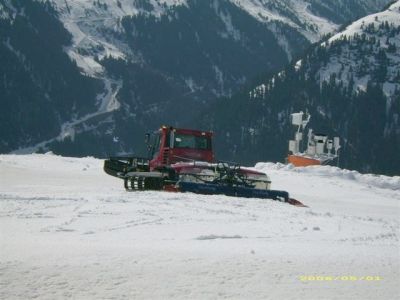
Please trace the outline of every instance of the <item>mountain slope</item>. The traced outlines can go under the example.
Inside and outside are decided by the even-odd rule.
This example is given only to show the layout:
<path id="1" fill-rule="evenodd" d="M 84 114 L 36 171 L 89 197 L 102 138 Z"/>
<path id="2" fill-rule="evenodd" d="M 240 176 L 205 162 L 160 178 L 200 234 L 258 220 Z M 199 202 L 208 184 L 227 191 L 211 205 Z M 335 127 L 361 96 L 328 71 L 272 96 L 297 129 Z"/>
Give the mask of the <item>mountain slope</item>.
<path id="1" fill-rule="evenodd" d="M 64 122 L 77 118 L 94 110 L 96 106 L 96 94 L 102 92 L 102 84 L 95 79 L 81 74 L 79 69 L 64 52 L 63 48 L 71 42 L 71 35 L 65 29 L 58 19 L 57 13 L 49 3 L 43 3 L 19 1 L 8 2 L 0 6 L 2 13 L 0 20 L 0 72 L 2 79 L 0 83 L 1 104 L 0 119 L 0 152 L 5 152 L 13 150 L 21 146 L 31 145 L 58 135 Z"/>
<path id="2" fill-rule="evenodd" d="M 344 143 L 341 155 L 340 165 L 360 170 L 396 174 L 400 173 L 400 160 L 397 154 L 400 149 L 400 78 L 399 74 L 400 50 L 400 0 L 384 11 L 361 19 L 351 25 L 344 31 L 334 36 L 322 44 L 315 47 L 303 58 L 277 74 L 261 81 L 257 86 L 249 89 L 231 99 L 222 101 L 217 113 L 207 120 L 215 123 L 215 130 L 227 136 L 228 143 L 220 145 L 220 151 L 234 159 L 249 161 L 266 157 L 276 160 L 282 160 L 287 152 L 287 141 L 293 136 L 293 129 L 289 123 L 289 113 L 308 110 L 312 114 L 311 128 L 331 134 L 339 135 Z M 253 153 L 253 157 L 248 157 L 248 153 Z M 235 118 L 235 122 L 229 121 Z"/>
<path id="3" fill-rule="evenodd" d="M 251 0 L 238 1 L 220 0 L 108 0 L 65 0 L 37 1 L 18 1 L 17 18 L 30 18 L 29 8 L 23 13 L 24 6 L 36 6 L 40 9 L 51 8 L 52 14 L 41 13 L 41 22 L 61 22 L 68 32 L 60 28 L 60 36 L 69 35 L 60 43 L 49 31 L 59 28 L 60 24 L 39 29 L 34 26 L 35 31 L 44 41 L 34 41 L 39 48 L 38 53 L 55 52 L 65 60 L 65 52 L 73 62 L 73 71 L 64 69 L 56 59 L 42 63 L 40 55 L 32 59 L 47 74 L 59 73 L 48 77 L 49 86 L 57 86 L 58 77 L 65 88 L 56 88 L 48 101 L 50 107 L 60 100 L 67 106 L 59 112 L 46 108 L 32 115 L 34 122 L 30 125 L 24 122 L 14 122 L 18 128 L 8 127 L 14 114 L 8 115 L 9 120 L 4 127 L 11 128 L 1 142 L 3 152 L 19 148 L 21 153 L 50 149 L 57 152 L 73 155 L 139 152 L 144 149 L 138 136 L 142 136 L 145 131 L 166 123 L 178 126 L 196 126 L 195 117 L 218 96 L 229 96 L 238 91 L 241 86 L 258 73 L 277 71 L 302 52 L 313 42 L 359 15 L 376 11 L 389 0 L 363 0 L 337 1 L 327 4 L 318 0 L 287 0 L 283 1 Z M 14 28 L 7 14 L 14 9 L 11 1 L 3 1 L 0 10 L 3 22 L 11 24 L 5 27 L 1 37 L 3 48 L 9 52 L 7 41 Z M 30 44 L 20 44 L 21 50 L 14 45 L 14 52 L 29 53 Z M 42 103 L 49 93 L 45 89 L 37 102 Z M 51 131 L 40 127 L 40 122 L 52 124 Z M 14 77 L 11 82 L 22 87 L 23 81 Z M 39 83 L 34 83 L 32 90 L 43 90 Z M 10 68 L 1 72 L 13 76 Z M 27 92 L 22 94 L 25 102 L 29 101 Z M 16 91 L 10 98 L 19 98 Z M 29 31 L 29 26 L 21 30 Z M 77 74 L 77 66 L 82 74 Z"/>

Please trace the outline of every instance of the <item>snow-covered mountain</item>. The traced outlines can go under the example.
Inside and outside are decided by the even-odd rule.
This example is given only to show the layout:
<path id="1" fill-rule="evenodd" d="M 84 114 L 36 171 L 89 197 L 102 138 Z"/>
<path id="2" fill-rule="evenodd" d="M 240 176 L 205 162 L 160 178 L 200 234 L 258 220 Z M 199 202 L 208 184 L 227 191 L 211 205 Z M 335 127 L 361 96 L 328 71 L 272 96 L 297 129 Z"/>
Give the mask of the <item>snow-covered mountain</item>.
<path id="1" fill-rule="evenodd" d="M 308 75 L 313 77 L 320 85 L 327 83 L 333 80 L 344 88 L 351 88 L 354 92 L 365 91 L 369 82 L 377 83 L 381 84 L 385 95 L 390 100 L 398 96 L 397 92 L 400 88 L 400 17 L 400 2 L 396 1 L 387 10 L 374 14 L 358 20 L 350 25 L 321 44 L 322 47 L 335 50 L 331 52 L 329 58 L 324 58 L 323 65 L 315 74 L 310 74 L 314 71 L 307 66 L 303 67 L 303 60 L 296 61 L 295 70 L 307 69 Z M 250 95 L 255 97 L 262 96 L 274 85 L 274 79 L 285 74 L 280 72 L 276 77 L 267 84 L 262 84 L 254 89 Z"/>
<path id="2" fill-rule="evenodd" d="M 76 0 L 53 0 L 54 5 L 64 25 L 73 36 L 73 45 L 67 50 L 70 56 L 89 74 L 97 73 L 102 71 L 102 66 L 94 60 L 95 57 L 99 59 L 110 56 L 116 58 L 141 60 L 147 55 L 139 50 L 129 46 L 118 34 L 124 34 L 125 29 L 122 23 L 125 18 L 143 15 L 148 18 L 155 17 L 160 23 L 164 15 L 169 15 L 169 21 L 179 16 L 168 14 L 180 7 L 196 9 L 199 1 L 185 0 L 143 0 L 139 1 L 125 0 L 106 1 Z M 289 58 L 299 50 L 293 48 L 291 38 L 285 34 L 285 28 L 292 28 L 311 42 L 316 42 L 324 35 L 333 32 L 343 23 L 353 18 L 381 8 L 389 2 L 384 0 L 376 1 L 355 0 L 351 1 L 337 1 L 333 3 L 325 3 L 319 0 L 284 0 L 280 1 L 262 0 L 216 0 L 212 1 L 200 1 L 210 6 L 224 24 L 224 28 L 219 33 L 222 37 L 240 40 L 242 28 L 238 19 L 227 9 L 227 5 L 231 4 L 239 8 L 260 22 L 268 25 L 281 47 L 285 50 Z"/>
<path id="3" fill-rule="evenodd" d="M 101 80 L 81 74 L 80 70 L 65 52 L 64 48 L 71 44 L 71 36 L 59 20 L 53 7 L 48 3 L 43 4 L 33 1 L 0 1 L 0 74 L 1 78 L 0 85 L 0 152 L 10 151 L 22 146 L 34 145 L 51 137 L 56 137 L 60 135 L 62 125 L 76 119 L 81 119 L 97 110 L 97 102 L 102 102 L 103 84 Z"/>
<path id="4" fill-rule="evenodd" d="M 340 45 L 342 41 L 350 40 L 349 44 L 341 46 L 341 53 L 330 57 L 325 66 L 318 73 L 317 78 L 320 83 L 329 81 L 333 75 L 337 83 L 342 82 L 345 88 L 353 83 L 352 87 L 354 91 L 366 91 L 369 82 L 379 82 L 382 86 L 384 94 L 389 99 L 388 108 L 390 110 L 390 103 L 394 98 L 399 97 L 400 83 L 400 2 L 398 1 L 383 12 L 370 15 L 355 22 L 349 26 L 343 31 L 330 38 L 326 43 L 327 47 L 333 43 L 332 47 L 336 47 L 336 43 Z M 359 51 L 354 51 L 358 44 L 364 43 L 362 41 L 367 41 Z M 301 64 L 300 60 L 297 65 Z M 349 82 L 352 78 L 353 82 Z"/>
<path id="5" fill-rule="evenodd" d="M 400 1 L 396 1 L 385 10 L 356 21 L 342 31 L 313 48 L 301 59 L 274 75 L 260 80 L 256 86 L 230 100 L 230 110 L 229 114 L 223 101 L 214 118 L 217 131 L 222 131 L 230 137 L 231 143 L 222 145 L 225 149 L 220 152 L 230 152 L 233 157 L 237 156 L 246 159 L 247 153 L 258 153 L 260 160 L 265 154 L 278 160 L 283 159 L 287 150 L 287 142 L 294 132 L 289 123 L 289 113 L 308 110 L 312 115 L 311 127 L 316 130 L 341 136 L 344 144 L 340 163 L 347 167 L 367 171 L 384 172 L 400 174 L 400 160 L 397 154 L 400 148 Z M 226 114 L 240 117 L 233 122 L 220 121 Z"/>
<path id="6" fill-rule="evenodd" d="M 366 175 L 329 166 L 298 168 L 271 163 L 258 163 L 255 169 L 269 173 L 273 188 L 285 190 L 309 206 L 301 208 L 270 200 L 228 197 L 219 195 L 204 195 L 147 191 L 129 193 L 124 190 L 122 180 L 106 175 L 102 169 L 102 161 L 89 157 L 81 159 L 48 155 L 0 155 L 0 256 L 1 280 L 0 299 L 65 299 L 220 299 L 361 299 L 365 300 L 395 299 L 400 292 L 398 281 L 400 274 L 399 248 L 400 212 L 400 177 Z"/>
<path id="7" fill-rule="evenodd" d="M 259 73 L 277 71 L 323 36 L 356 17 L 380 10 L 389 0 L 359 0 L 326 2 L 318 0 L 287 0 L 283 1 L 251 0 L 94 0 L 11 1 L 2 0 L 0 4 L 1 40 L 0 46 L 5 62 L 1 72 L 7 78 L 0 85 L 6 103 L 1 123 L 6 127 L 1 134 L 0 151 L 5 152 L 21 148 L 23 152 L 51 149 L 57 152 L 79 155 L 88 153 L 100 155 L 119 152 L 141 152 L 141 137 L 145 131 L 166 123 L 178 126 L 196 126 L 200 114 L 218 96 L 229 96 L 237 91 L 250 79 Z M 30 108 L 33 103 L 37 104 L 35 109 Z M 14 66 L 18 67 L 18 77 Z M 29 81 L 29 89 L 24 88 Z M 29 114 L 23 107 L 29 108 Z"/>

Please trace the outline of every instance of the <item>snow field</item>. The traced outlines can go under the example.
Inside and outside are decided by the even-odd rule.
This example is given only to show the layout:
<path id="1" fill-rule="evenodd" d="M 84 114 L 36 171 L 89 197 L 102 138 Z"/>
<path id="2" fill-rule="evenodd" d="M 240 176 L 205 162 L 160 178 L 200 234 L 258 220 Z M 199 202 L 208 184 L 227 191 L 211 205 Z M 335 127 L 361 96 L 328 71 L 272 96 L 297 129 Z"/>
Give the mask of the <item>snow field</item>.
<path id="1" fill-rule="evenodd" d="M 400 204 L 400 177 L 373 176 L 331 167 L 293 168 L 279 164 L 259 163 L 254 168 L 268 172 L 274 189 L 287 190 L 295 198 L 307 204 L 310 208 L 300 208 L 269 200 L 154 192 L 125 192 L 121 181 L 102 172 L 102 161 L 92 158 L 70 158 L 51 155 L 0 155 L 0 299 L 64 299 L 221 299 L 396 299 L 400 292 L 398 284 L 400 264 L 399 222 Z M 338 277 L 338 280 L 300 280 L 300 276 Z M 368 276 L 379 276 L 379 280 L 364 280 Z M 349 276 L 358 277 L 350 282 Z"/>

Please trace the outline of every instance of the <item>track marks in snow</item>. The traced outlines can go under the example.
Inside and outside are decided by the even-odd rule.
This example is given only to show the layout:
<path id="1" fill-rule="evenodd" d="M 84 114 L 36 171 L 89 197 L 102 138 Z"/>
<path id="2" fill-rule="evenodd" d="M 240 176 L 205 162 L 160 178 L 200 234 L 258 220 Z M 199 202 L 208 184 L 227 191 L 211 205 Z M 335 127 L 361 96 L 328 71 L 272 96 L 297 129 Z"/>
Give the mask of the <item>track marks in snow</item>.
<path id="1" fill-rule="evenodd" d="M 45 155 L 26 156 L 0 156 L 0 174 L 8 174 L 0 183 L 0 232 L 1 236 L 0 273 L 0 298 L 28 298 L 55 299 L 59 298 L 102 299 L 144 299 L 232 298 L 247 299 L 325 299 L 330 297 L 360 299 L 392 299 L 396 291 L 400 263 L 398 258 L 400 222 L 396 216 L 397 202 L 355 180 L 282 170 L 269 171 L 274 188 L 282 187 L 311 207 L 300 208 L 269 200 L 152 192 L 125 193 L 122 182 L 103 174 L 101 162 L 91 158 L 74 159 Z M 358 282 L 350 287 L 349 282 L 323 283 L 304 283 L 299 281 L 299 275 L 331 275 L 381 276 L 385 279 L 378 283 L 363 284 Z"/>
<path id="2" fill-rule="evenodd" d="M 194 239 L 199 240 L 207 240 L 224 239 L 240 239 L 247 238 L 239 235 L 203 235 L 198 237 Z"/>
<path id="3" fill-rule="evenodd" d="M 101 235 L 117 231 L 134 236 L 144 230 L 150 230 L 149 239 L 157 239 L 158 227 L 162 232 L 167 226 L 174 232 L 182 228 L 180 237 L 199 240 L 242 239 L 257 239 L 264 237 L 280 240 L 320 240 L 344 242 L 356 242 L 366 240 L 376 243 L 397 242 L 398 236 L 399 222 L 366 216 L 361 217 L 314 210 L 310 208 L 297 208 L 282 203 L 258 199 L 244 199 L 221 196 L 202 196 L 190 194 L 183 194 L 177 195 L 158 192 L 142 192 L 138 193 L 126 193 L 125 198 L 102 197 L 98 199 L 80 199 L 81 201 L 71 198 L 33 197 L 29 200 L 23 197 L 9 197 L 2 194 L 0 198 L 8 200 L 3 203 L 4 208 L 0 217 L 12 217 L 20 219 L 52 219 L 48 222 L 44 221 L 40 232 L 61 232 L 73 234 L 94 236 Z M 178 238 L 170 232 L 166 232 L 165 237 L 172 240 Z M 193 232 L 188 235 L 183 228 L 193 228 L 186 231 Z M 8 201 L 10 206 L 4 205 Z"/>

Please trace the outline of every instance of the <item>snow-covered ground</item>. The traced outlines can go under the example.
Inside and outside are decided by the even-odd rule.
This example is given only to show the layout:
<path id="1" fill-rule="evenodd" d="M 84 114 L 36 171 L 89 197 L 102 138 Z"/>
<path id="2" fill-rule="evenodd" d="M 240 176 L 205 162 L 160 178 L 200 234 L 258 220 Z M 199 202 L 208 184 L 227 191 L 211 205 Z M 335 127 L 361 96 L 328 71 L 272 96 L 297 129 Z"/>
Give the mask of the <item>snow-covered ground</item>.
<path id="1" fill-rule="evenodd" d="M 69 158 L 52 155 L 0 155 L 0 299 L 60 299 L 64 298 L 81 299 L 330 299 L 399 299 L 400 255 L 399 231 L 400 227 L 400 177 L 366 175 L 330 167 L 291 168 L 280 164 L 260 163 L 255 168 L 269 172 L 274 188 L 288 190 L 293 197 L 307 204 L 310 208 L 301 208 L 269 200 L 154 192 L 125 192 L 121 181 L 103 173 L 101 160 L 90 158 Z"/>

